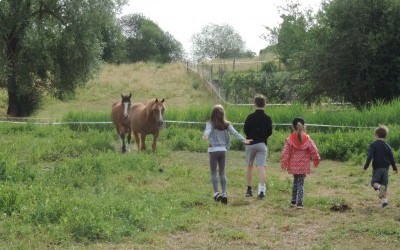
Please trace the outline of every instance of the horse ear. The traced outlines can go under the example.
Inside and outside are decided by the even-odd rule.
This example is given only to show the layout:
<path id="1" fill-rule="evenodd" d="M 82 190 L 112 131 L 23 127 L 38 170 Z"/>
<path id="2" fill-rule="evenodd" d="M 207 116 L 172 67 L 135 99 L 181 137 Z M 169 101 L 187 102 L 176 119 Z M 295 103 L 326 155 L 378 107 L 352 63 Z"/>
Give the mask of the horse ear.
<path id="1" fill-rule="evenodd" d="M 160 101 L 163 103 L 164 103 L 165 99 L 164 98 Z"/>
<path id="2" fill-rule="evenodd" d="M 158 103 L 158 98 L 157 99 L 156 97 L 155 102 Z"/>
<path id="3" fill-rule="evenodd" d="M 123 99 L 123 94 L 121 94 L 121 98 Z"/>
<path id="4" fill-rule="evenodd" d="M 129 94 L 129 98 L 131 98 L 132 94 L 130 92 Z"/>

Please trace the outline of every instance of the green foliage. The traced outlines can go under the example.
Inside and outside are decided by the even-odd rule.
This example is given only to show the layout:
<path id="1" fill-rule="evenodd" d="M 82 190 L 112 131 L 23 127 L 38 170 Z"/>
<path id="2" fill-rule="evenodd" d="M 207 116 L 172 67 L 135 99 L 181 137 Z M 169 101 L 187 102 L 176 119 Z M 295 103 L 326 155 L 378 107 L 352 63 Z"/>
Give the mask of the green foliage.
<path id="1" fill-rule="evenodd" d="M 287 70 L 293 73 L 292 79 L 298 79 L 301 87 L 293 89 L 301 99 L 310 102 L 326 97 L 339 101 L 348 101 L 360 107 L 366 104 L 380 100 L 388 101 L 398 97 L 400 93 L 399 82 L 399 41 L 395 27 L 399 27 L 400 19 L 400 7 L 398 1 L 393 0 L 373 1 L 355 0 L 357 1 L 335 0 L 324 3 L 320 12 L 313 16 L 310 11 L 301 11 L 297 3 L 288 5 L 282 21 L 279 27 L 269 30 L 276 43 L 274 47 Z"/>
<path id="2" fill-rule="evenodd" d="M 100 58 L 103 53 L 103 45 L 104 31 L 115 24 L 115 15 L 122 1 L 107 0 L 92 4 L 78 0 L 65 1 L 14 1 L 6 0 L 0 2 L 0 20 L 1 26 L 0 31 L 1 43 L 0 62 L 3 62 L 1 70 L 0 81 L 5 83 L 2 87 L 7 89 L 9 101 L 8 114 L 12 116 L 25 116 L 31 114 L 37 107 L 44 91 L 62 99 L 69 93 L 73 93 L 76 86 L 86 81 L 97 66 Z"/>
<path id="3" fill-rule="evenodd" d="M 224 25 L 211 24 L 204 26 L 200 32 L 192 36 L 193 51 L 192 51 L 194 59 L 199 61 L 203 59 L 218 59 L 235 58 L 239 58 L 251 55 L 251 52 L 245 50 L 245 44 L 243 40 L 239 34 L 229 25 Z"/>
<path id="4" fill-rule="evenodd" d="M 99 112 L 95 113 L 79 112 L 69 112 L 63 117 L 62 122 L 67 123 L 72 130 L 82 131 L 86 131 L 90 129 L 107 130 L 114 127 L 111 123 L 111 113 Z"/>
<path id="5" fill-rule="evenodd" d="M 126 39 L 125 45 L 126 51 L 126 57 L 125 61 L 129 63 L 143 61 L 151 61 L 163 63 L 179 60 L 183 58 L 183 46 L 167 32 L 165 32 L 155 23 L 141 14 L 132 14 L 121 17 L 120 24 L 124 32 Z"/>

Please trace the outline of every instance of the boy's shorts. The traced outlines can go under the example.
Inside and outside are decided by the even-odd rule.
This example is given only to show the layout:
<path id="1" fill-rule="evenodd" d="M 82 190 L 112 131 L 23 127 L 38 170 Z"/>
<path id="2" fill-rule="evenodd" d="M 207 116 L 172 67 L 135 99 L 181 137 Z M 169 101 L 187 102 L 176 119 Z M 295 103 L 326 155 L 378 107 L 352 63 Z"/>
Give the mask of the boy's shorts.
<path id="1" fill-rule="evenodd" d="M 378 169 L 373 169 L 372 177 L 371 181 L 371 185 L 373 185 L 373 183 L 378 183 L 387 187 L 389 181 L 388 174 L 388 169 L 384 168 L 376 168 Z"/>
<path id="2" fill-rule="evenodd" d="M 247 145 L 245 146 L 246 150 L 246 158 L 247 166 L 253 166 L 255 160 L 255 162 L 257 167 L 262 167 L 266 166 L 267 156 L 267 147 L 265 143 L 256 143 L 258 144 Z"/>

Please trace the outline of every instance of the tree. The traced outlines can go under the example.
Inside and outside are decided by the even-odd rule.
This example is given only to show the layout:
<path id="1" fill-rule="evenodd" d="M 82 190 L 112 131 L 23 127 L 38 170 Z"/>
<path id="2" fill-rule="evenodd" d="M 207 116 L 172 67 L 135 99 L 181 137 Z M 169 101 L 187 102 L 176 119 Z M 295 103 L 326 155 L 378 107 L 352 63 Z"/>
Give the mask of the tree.
<path id="1" fill-rule="evenodd" d="M 296 78 L 301 87 L 297 88 L 298 94 L 302 99 L 310 102 L 325 97 L 329 97 L 334 100 L 344 100 L 359 106 L 380 100 L 390 100 L 400 95 L 400 41 L 398 29 L 400 22 L 400 2 L 396 0 L 354 0 L 350 1 L 342 0 L 331 0 L 323 3 L 322 8 L 314 17 L 294 11 L 283 17 L 283 22 L 279 28 L 273 30 L 277 43 L 276 50 L 282 60 L 291 71 L 296 74 Z"/>
<path id="2" fill-rule="evenodd" d="M 229 25 L 225 25 L 209 24 L 204 27 L 201 32 L 193 35 L 192 38 L 192 52 L 194 59 L 198 60 L 207 59 L 216 59 L 235 58 L 239 58 L 245 55 L 250 55 L 252 54 L 245 50 L 245 44 L 240 35 Z"/>
<path id="3" fill-rule="evenodd" d="M 313 29 L 311 35 L 314 40 L 315 48 L 309 51 L 309 58 L 304 58 L 304 65 L 308 73 L 308 77 L 312 82 L 312 90 L 316 93 L 322 93 L 330 97 L 340 96 L 358 106 L 381 100 L 390 100 L 400 95 L 400 39 L 398 29 L 400 22 L 400 3 L 396 0 L 367 1 L 363 0 L 348 1 L 344 0 L 336 0 L 325 5 L 323 10 L 320 14 L 318 21 L 319 25 Z"/>
<path id="4" fill-rule="evenodd" d="M 103 53 L 101 29 L 114 20 L 116 13 L 124 2 L 123 0 L 39 0 L 2 0 L 0 4 L 0 62 L 3 62 L 0 75 L 2 87 L 7 89 L 8 97 L 8 104 L 7 115 L 12 116 L 25 116 L 31 113 L 39 102 L 41 94 L 45 91 L 59 98 L 63 98 L 68 93 L 73 93 L 75 86 L 87 80 Z"/>
<path id="5" fill-rule="evenodd" d="M 183 58 L 183 46 L 167 32 L 165 32 L 155 23 L 141 14 L 133 14 L 131 15 L 123 16 L 120 20 L 120 24 L 123 30 L 123 33 L 126 38 L 126 57 L 128 62 L 147 61 L 154 61 L 164 63 L 178 60 Z"/>

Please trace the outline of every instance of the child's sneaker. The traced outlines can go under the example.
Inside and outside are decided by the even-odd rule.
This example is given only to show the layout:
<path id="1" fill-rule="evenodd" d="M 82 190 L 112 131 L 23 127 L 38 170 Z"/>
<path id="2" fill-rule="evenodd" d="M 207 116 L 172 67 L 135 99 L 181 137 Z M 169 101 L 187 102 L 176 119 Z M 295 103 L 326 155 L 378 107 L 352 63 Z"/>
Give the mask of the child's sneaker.
<path id="1" fill-rule="evenodd" d="M 252 191 L 249 187 L 246 192 L 245 197 L 252 197 L 253 196 Z"/>
<path id="2" fill-rule="evenodd" d="M 303 209 L 303 205 L 304 204 L 300 203 L 296 205 L 298 206 L 295 208 L 299 209 Z"/>
<path id="3" fill-rule="evenodd" d="M 388 202 L 384 202 L 383 204 L 382 202 L 382 208 L 386 208 L 384 207 L 388 206 Z"/>
<path id="4" fill-rule="evenodd" d="M 296 201 L 292 201 L 290 205 L 290 207 L 294 208 L 295 206 L 296 208 Z"/>
<path id="5" fill-rule="evenodd" d="M 383 198 L 385 194 L 386 188 L 386 186 L 385 185 L 381 185 L 379 189 L 379 193 L 378 196 L 379 198 Z"/>
<path id="6" fill-rule="evenodd" d="M 217 193 L 214 193 L 214 200 L 217 201 L 221 201 L 222 197 L 220 193 L 219 192 L 215 192 Z"/>
<path id="7" fill-rule="evenodd" d="M 265 196 L 264 192 L 260 192 L 258 195 L 259 200 L 260 199 L 264 199 Z"/>
<path id="8" fill-rule="evenodd" d="M 222 204 L 225 204 L 225 206 L 228 202 L 227 194 L 225 193 L 223 193 L 221 197 L 221 200 L 220 200 Z"/>

